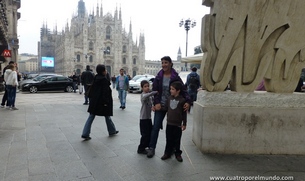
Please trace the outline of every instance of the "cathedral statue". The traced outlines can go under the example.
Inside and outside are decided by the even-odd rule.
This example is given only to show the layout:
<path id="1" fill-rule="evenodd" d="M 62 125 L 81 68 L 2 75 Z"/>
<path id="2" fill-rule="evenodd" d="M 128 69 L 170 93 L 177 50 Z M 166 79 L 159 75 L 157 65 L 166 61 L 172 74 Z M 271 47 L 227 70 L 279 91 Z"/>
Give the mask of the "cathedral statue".
<path id="1" fill-rule="evenodd" d="M 290 93 L 294 92 L 300 78 L 302 69 L 305 67 L 304 55 L 305 41 L 305 20 L 304 16 L 305 0 L 203 0 L 202 4 L 206 6 L 210 7 L 210 14 L 204 16 L 202 20 L 202 39 L 201 45 L 204 53 L 204 57 L 201 64 L 203 68 L 202 77 L 202 82 L 206 90 L 212 92 L 224 91 L 229 83 L 231 91 L 242 92 L 253 92 L 260 82 L 264 79 L 266 91 L 277 93 Z"/>

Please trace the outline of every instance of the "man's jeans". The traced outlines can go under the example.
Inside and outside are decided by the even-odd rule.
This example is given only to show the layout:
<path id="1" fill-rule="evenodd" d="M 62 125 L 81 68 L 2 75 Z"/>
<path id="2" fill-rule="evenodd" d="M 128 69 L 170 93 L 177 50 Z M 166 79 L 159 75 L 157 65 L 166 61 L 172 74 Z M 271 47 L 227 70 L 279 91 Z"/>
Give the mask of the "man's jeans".
<path id="1" fill-rule="evenodd" d="M 119 89 L 118 91 L 118 95 L 120 102 L 121 106 L 124 106 L 125 108 L 126 101 L 127 91 L 123 89 Z"/>
<path id="2" fill-rule="evenodd" d="M 94 120 L 95 116 L 94 114 L 90 114 L 87 120 L 83 129 L 83 131 L 82 136 L 87 137 L 89 137 L 91 132 L 91 126 Z M 109 134 L 113 134 L 116 133 L 116 129 L 114 123 L 113 124 L 112 120 L 110 116 L 104 116 L 105 118 L 106 123 L 108 132 Z"/>
<path id="3" fill-rule="evenodd" d="M 2 98 L 2 101 L 1 105 L 4 106 L 6 102 L 6 106 L 8 106 L 7 97 L 8 95 L 7 90 L 5 85 L 5 92 Z"/>
<path id="4" fill-rule="evenodd" d="M 191 101 L 191 105 L 193 105 L 193 102 L 197 100 L 197 92 L 198 94 L 197 90 L 194 91 L 189 89 L 188 92 L 190 98 L 192 102 Z"/>
<path id="5" fill-rule="evenodd" d="M 159 134 L 160 129 L 162 128 L 164 117 L 165 117 L 167 112 L 165 111 L 159 110 L 161 111 L 155 111 L 154 117 L 154 121 L 151 135 L 149 147 L 155 149 L 156 147 L 157 142 Z"/>
<path id="6" fill-rule="evenodd" d="M 7 106 L 11 107 L 15 107 L 16 90 L 16 89 L 17 88 L 11 85 L 6 85 L 7 95 Z"/>
<path id="7" fill-rule="evenodd" d="M 84 85 L 84 89 L 85 93 L 84 96 L 86 105 L 89 101 L 89 99 L 86 95 L 87 93 L 86 92 L 88 91 L 89 87 L 85 84 Z"/>

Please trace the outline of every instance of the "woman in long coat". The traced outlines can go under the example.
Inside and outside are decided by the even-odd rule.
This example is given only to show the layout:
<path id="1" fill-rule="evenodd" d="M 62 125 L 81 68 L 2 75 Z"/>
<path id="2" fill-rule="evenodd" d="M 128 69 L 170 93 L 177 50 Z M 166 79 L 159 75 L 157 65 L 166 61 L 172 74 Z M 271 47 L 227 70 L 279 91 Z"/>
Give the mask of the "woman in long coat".
<path id="1" fill-rule="evenodd" d="M 89 100 L 89 106 L 88 108 L 89 116 L 84 127 L 83 132 L 81 137 L 85 139 L 85 140 L 89 140 L 91 139 L 90 134 L 91 130 L 91 126 L 94 120 L 95 116 L 104 116 L 107 125 L 107 129 L 110 137 L 111 136 L 116 134 L 120 131 L 117 131 L 113 122 L 110 116 L 113 116 L 113 106 L 112 91 L 110 87 L 110 80 L 108 80 L 106 76 L 107 74 L 106 70 L 104 65 L 99 64 L 96 68 L 97 75 L 95 75 L 93 83 L 88 94 Z"/>

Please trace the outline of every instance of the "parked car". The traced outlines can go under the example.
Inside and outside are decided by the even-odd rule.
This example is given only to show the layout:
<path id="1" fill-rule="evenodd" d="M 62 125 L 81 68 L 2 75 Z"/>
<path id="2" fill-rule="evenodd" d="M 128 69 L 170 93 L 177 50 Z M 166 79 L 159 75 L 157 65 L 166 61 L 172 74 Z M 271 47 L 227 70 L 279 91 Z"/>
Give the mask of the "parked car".
<path id="1" fill-rule="evenodd" d="M 130 93 L 135 92 L 142 92 L 141 83 L 142 80 L 147 80 L 149 82 L 150 86 L 150 88 L 152 88 L 152 84 L 154 80 L 155 76 L 151 75 L 144 75 L 144 76 L 139 78 L 135 80 L 130 80 L 129 83 L 129 91 Z"/>
<path id="2" fill-rule="evenodd" d="M 129 81 L 132 81 L 130 82 L 135 81 L 140 78 L 145 77 L 149 77 L 154 78 L 155 76 L 154 75 L 144 74 L 142 75 L 136 75 Z"/>
<path id="3" fill-rule="evenodd" d="M 28 91 L 31 93 L 36 93 L 39 91 L 59 91 L 61 90 L 67 92 L 72 92 L 73 90 L 73 84 L 72 79 L 69 78 L 64 76 L 57 75 L 55 76 L 51 76 L 44 78 L 39 79 L 41 80 L 33 79 L 28 82 L 23 84 L 21 88 L 22 91 Z"/>
<path id="4" fill-rule="evenodd" d="M 21 88 L 23 84 L 34 81 L 39 81 L 46 78 L 47 77 L 58 75 L 58 76 L 62 76 L 62 75 L 51 73 L 47 73 L 45 74 L 38 74 L 35 76 L 34 76 L 31 78 L 26 79 L 19 82 L 19 87 Z"/>

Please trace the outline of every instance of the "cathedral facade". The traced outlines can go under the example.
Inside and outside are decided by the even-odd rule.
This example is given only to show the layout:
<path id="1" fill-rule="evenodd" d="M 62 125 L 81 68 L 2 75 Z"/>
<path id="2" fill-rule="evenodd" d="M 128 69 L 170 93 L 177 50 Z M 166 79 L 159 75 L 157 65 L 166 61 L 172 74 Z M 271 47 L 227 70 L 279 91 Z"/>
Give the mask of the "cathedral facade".
<path id="1" fill-rule="evenodd" d="M 98 4 L 95 12 L 88 14 L 83 0 L 78 1 L 78 9 L 76 14 L 72 17 L 70 25 L 67 23 L 64 29 L 59 33 L 56 28 L 51 32 L 45 23 L 41 29 L 40 41 L 38 44 L 38 48 L 39 72 L 53 72 L 67 76 L 75 72 L 79 74 L 84 71 L 87 64 L 95 73 L 95 69 L 98 64 L 104 64 L 107 70 L 111 76 L 118 75 L 121 68 L 125 70 L 126 74 L 133 76 L 137 74 L 144 74 L 145 58 L 145 41 L 144 34 L 141 33 L 138 39 L 134 43 L 132 32 L 132 25 L 130 21 L 129 32 L 126 32 L 122 25 L 122 13 L 116 9 L 114 15 L 108 13 L 104 15 L 102 6 Z M 54 67 L 43 67 L 41 63 L 42 57 L 54 57 Z"/>

